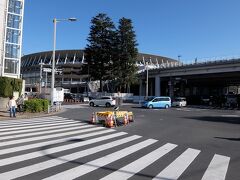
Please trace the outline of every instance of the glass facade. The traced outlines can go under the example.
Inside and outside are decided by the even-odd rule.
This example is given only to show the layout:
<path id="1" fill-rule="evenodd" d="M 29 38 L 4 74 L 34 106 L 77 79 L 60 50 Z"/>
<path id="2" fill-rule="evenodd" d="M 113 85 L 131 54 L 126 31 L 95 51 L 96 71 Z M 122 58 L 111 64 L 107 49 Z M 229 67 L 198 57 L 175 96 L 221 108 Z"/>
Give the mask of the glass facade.
<path id="1" fill-rule="evenodd" d="M 22 33 L 23 13 L 23 0 L 8 0 L 7 13 L 6 17 L 7 17 L 6 25 L 7 25 L 5 33 L 5 58 L 4 69 L 4 73 L 9 73 L 15 75 L 20 75 L 20 69 L 21 49 L 21 41 Z"/>

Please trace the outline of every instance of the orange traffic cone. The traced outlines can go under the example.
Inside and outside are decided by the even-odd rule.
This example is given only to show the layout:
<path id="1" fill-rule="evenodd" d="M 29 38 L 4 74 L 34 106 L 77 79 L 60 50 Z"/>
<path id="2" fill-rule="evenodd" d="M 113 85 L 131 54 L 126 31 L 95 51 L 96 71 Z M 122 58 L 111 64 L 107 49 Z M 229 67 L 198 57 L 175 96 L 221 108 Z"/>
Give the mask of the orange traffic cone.
<path id="1" fill-rule="evenodd" d="M 133 115 L 129 115 L 128 118 L 129 116 L 129 122 L 133 122 L 134 120 L 133 119 Z"/>
<path id="2" fill-rule="evenodd" d="M 92 116 L 90 121 L 93 125 L 94 124 L 96 123 L 96 119 L 95 114 L 93 111 Z"/>
<path id="3" fill-rule="evenodd" d="M 112 127 L 114 127 L 113 115 L 111 115 L 110 118 L 109 126 Z"/>
<path id="4" fill-rule="evenodd" d="M 106 126 L 110 128 L 114 126 L 113 117 L 112 115 L 108 115 L 105 122 L 106 122 Z"/>
<path id="5" fill-rule="evenodd" d="M 128 119 L 127 114 L 124 115 L 123 124 L 126 125 L 128 124 Z"/>

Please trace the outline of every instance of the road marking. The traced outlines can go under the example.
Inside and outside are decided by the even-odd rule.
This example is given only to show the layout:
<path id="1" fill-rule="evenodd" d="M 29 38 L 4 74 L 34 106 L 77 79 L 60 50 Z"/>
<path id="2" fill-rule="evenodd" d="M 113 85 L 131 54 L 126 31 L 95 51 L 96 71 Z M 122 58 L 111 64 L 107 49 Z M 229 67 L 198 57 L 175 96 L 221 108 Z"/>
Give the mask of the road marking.
<path id="1" fill-rule="evenodd" d="M 60 127 L 66 127 L 63 129 L 47 130 L 46 131 L 36 132 L 24 134 L 12 135 L 8 136 L 0 137 L 0 140 L 6 140 L 6 139 L 10 140 L 16 138 L 20 138 L 20 137 L 22 138 L 32 136 L 41 135 L 53 133 L 59 133 L 57 132 L 67 131 L 78 130 L 80 128 L 87 128 L 92 127 L 92 125 L 80 124 L 81 125 L 76 127 L 76 124 L 73 128 L 72 126 L 74 125 L 64 125 Z"/>
<path id="2" fill-rule="evenodd" d="M 4 120 L 0 121 L 0 126 L 16 125 L 19 124 L 30 123 L 32 124 L 36 122 L 43 122 L 52 121 L 50 122 L 55 121 L 62 120 L 66 120 L 66 118 L 59 117 L 55 117 L 49 116 L 51 117 L 43 117 L 31 119 L 23 119 L 13 120 L 15 121 L 11 120 Z"/>
<path id="3" fill-rule="evenodd" d="M 202 179 L 203 180 L 225 180 L 225 178 L 227 171 L 230 160 L 230 157 L 219 155 L 215 154 L 206 171 Z"/>
<path id="4" fill-rule="evenodd" d="M 165 179 L 173 180 L 177 180 L 180 176 L 185 170 L 192 162 L 198 155 L 200 152 L 200 150 L 198 150 L 189 148 L 176 159 L 167 167 L 156 176 L 153 180 L 167 180 Z"/>
<path id="5" fill-rule="evenodd" d="M 99 131 L 95 132 L 91 132 L 83 135 L 75 136 L 64 138 L 59 139 L 55 140 L 49 140 L 45 142 L 35 143 L 27 145 L 15 147 L 4 149 L 0 150 L 0 155 L 8 154 L 11 153 L 20 151 L 27 150 L 35 148 L 43 147 L 44 146 L 48 146 L 53 144 L 62 143 L 66 141 L 70 141 L 72 140 L 86 138 L 94 136 L 101 135 L 112 132 L 115 132 L 115 130 L 111 129 L 106 129 Z"/>
<path id="6" fill-rule="evenodd" d="M 128 158 L 127 156 L 135 153 L 141 149 L 149 146 L 158 140 L 149 139 L 144 141 L 133 142 L 142 137 L 136 135 L 128 137 L 126 132 L 118 132 L 113 129 L 107 129 L 103 127 L 98 127 L 94 125 L 87 125 L 83 124 L 76 130 L 70 130 L 69 126 L 76 124 L 82 124 L 77 121 L 65 119 L 59 120 L 54 119 L 50 122 L 45 117 L 43 124 L 38 125 L 37 118 L 33 119 L 33 127 L 30 126 L 31 121 L 28 121 L 27 127 L 15 127 L 12 130 L 9 124 L 10 133 L 6 127 L 4 131 L 0 131 L 0 136 L 7 135 L 10 141 L 0 142 L 0 153 L 1 157 L 0 164 L 1 170 L 0 179 L 12 179 L 22 177 L 29 175 L 30 178 L 43 170 L 49 171 L 51 176 L 45 179 L 71 179 L 80 177 L 111 163 L 118 163 L 117 161 L 122 158 Z M 152 151 L 136 160 L 123 165 L 120 169 L 116 170 L 102 178 L 102 180 L 122 179 L 126 179 L 130 178 L 149 166 L 168 153 L 170 154 L 173 149 L 178 146 L 174 144 L 168 143 L 160 147 L 156 148 Z M 189 148 L 185 151 L 158 174 L 154 179 L 164 180 L 169 179 L 174 180 L 178 179 L 191 164 L 201 151 Z M 201 170 L 203 175 L 202 180 L 225 180 L 230 162 L 230 157 L 215 154 L 205 171 Z M 72 162 L 86 156 L 92 155 L 102 151 L 107 151 L 119 145 L 118 151 L 96 159 L 81 165 L 76 165 L 71 169 L 65 167 L 65 163 Z M 53 155 L 64 151 L 64 155 L 59 157 L 50 157 L 46 160 L 38 163 L 34 162 L 36 158 L 48 157 L 44 155 Z M 60 173 L 54 174 L 51 168 L 58 168 L 58 164 L 62 169 Z M 55 134 L 38 134 L 33 130 L 44 130 L 45 133 L 51 132 Z M 54 128 L 62 128 L 62 131 L 56 132 L 49 124 L 57 126 Z M 75 148 L 92 145 L 86 149 L 79 151 Z M 126 143 L 130 143 L 126 149 L 120 146 Z M 98 147 L 93 145 L 96 143 L 99 143 Z M 118 139 L 114 141 L 110 141 L 114 138 Z M 10 138 L 21 138 L 16 140 Z M 11 145 L 9 148 L 4 146 Z M 24 138 L 27 134 L 29 137 Z M 90 138 L 85 140 L 84 138 Z M 31 150 L 26 152 L 25 150 Z"/>
<path id="7" fill-rule="evenodd" d="M 124 132 L 120 132 L 118 133 L 112 134 L 96 138 L 89 140 L 84 141 L 75 143 L 51 148 L 44 150 L 44 154 L 42 150 L 17 156 L 12 157 L 3 159 L 1 159 L 0 163 L 0 167 L 1 166 L 12 164 L 14 163 L 23 161 L 39 157 L 63 151 L 80 147 L 98 142 L 99 142 L 117 137 L 122 136 L 128 134 Z"/>
<path id="8" fill-rule="evenodd" d="M 153 139 L 149 139 L 131 146 L 123 149 L 116 152 L 89 162 L 80 166 L 78 166 L 69 170 L 67 170 L 61 173 L 45 178 L 45 180 L 59 180 L 74 179 L 93 171 L 99 168 L 118 160 L 124 157 L 142 149 L 158 141 Z"/>
<path id="9" fill-rule="evenodd" d="M 70 122 L 62 122 L 60 123 L 53 123 L 49 125 L 50 124 L 46 125 L 40 125 L 35 128 L 29 128 L 29 126 L 26 130 L 26 128 L 15 128 L 14 131 L 8 131 L 6 132 L 7 129 L 6 128 L 4 132 L 1 132 L 0 130 L 0 136 L 12 134 L 11 135 L 22 133 L 28 133 L 33 132 L 46 130 L 50 130 L 60 128 L 62 128 L 74 126 L 76 127 L 77 125 L 82 126 L 80 125 L 85 125 L 86 123 Z M 27 135 L 29 134 L 24 134 Z"/>
<path id="10" fill-rule="evenodd" d="M 240 117 L 240 115 L 221 115 L 221 117 Z"/>
<path id="11" fill-rule="evenodd" d="M 157 160 L 172 150 L 177 147 L 177 145 L 168 143 L 163 146 L 142 157 L 124 167 L 108 175 L 101 179 L 102 180 L 115 180 L 113 179 L 121 180 L 125 180 L 131 177 Z"/>
<path id="12" fill-rule="evenodd" d="M 46 125 L 50 125 L 54 123 L 59 123 L 64 122 L 68 123 L 69 122 L 75 122 L 75 123 L 79 121 L 69 120 L 63 120 L 65 121 L 60 120 L 58 121 L 53 121 L 55 122 L 51 121 L 46 122 L 32 123 L 25 124 L 23 123 L 24 124 L 15 125 L 11 125 L 7 127 L 4 126 L 1 128 L 0 129 L 1 132 L 6 131 L 5 129 L 9 129 L 7 130 L 12 131 L 16 128 L 23 129 L 34 128 L 35 126 Z"/>
<path id="13" fill-rule="evenodd" d="M 43 162 L 21 168 L 3 173 L 0 174 L 0 177 L 3 179 L 12 179 L 17 178 L 33 173 L 46 169 L 68 162 L 72 161 L 76 159 L 94 154 L 99 152 L 105 150 L 118 146 L 123 144 L 140 138 L 141 136 L 134 135 L 129 137 L 118 140 L 105 144 L 88 149 L 74 153 L 59 157 L 58 159 L 53 159 Z M 62 160 L 65 159 L 65 161 Z"/>
<path id="14" fill-rule="evenodd" d="M 104 129 L 104 127 L 94 127 L 93 125 L 93 128 L 84 129 L 82 128 L 86 128 L 84 126 L 80 126 L 79 128 L 73 131 L 60 133 L 49 135 L 40 136 L 36 137 L 33 137 L 21 139 L 8 141 L 2 142 L 0 142 L 0 147 L 10 145 L 15 145 L 21 143 L 31 142 L 34 141 L 47 139 L 52 138 L 66 136 L 82 133 L 98 130 Z M 84 130 L 81 130 L 82 129 Z"/>
<path id="15" fill-rule="evenodd" d="M 63 122 L 79 122 L 74 120 L 68 120 L 60 119 L 58 120 L 53 120 L 55 121 L 50 120 L 37 122 L 32 123 L 30 122 L 26 123 L 22 123 L 10 125 L 4 126 L 1 127 L 0 130 L 8 128 L 11 130 L 11 129 L 19 127 L 20 128 L 29 127 L 33 126 L 32 127 L 39 125 L 46 124 L 56 123 Z"/>

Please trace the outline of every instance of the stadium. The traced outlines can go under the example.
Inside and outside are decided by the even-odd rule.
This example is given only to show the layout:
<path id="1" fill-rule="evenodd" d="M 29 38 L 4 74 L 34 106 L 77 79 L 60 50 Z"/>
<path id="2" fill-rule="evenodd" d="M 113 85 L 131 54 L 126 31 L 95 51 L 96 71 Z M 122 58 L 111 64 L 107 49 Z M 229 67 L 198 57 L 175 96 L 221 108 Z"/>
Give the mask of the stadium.
<path id="1" fill-rule="evenodd" d="M 55 87 L 62 87 L 65 89 L 69 89 L 71 93 L 83 93 L 88 91 L 91 92 L 97 92 L 99 89 L 99 82 L 94 82 L 90 81 L 88 74 L 82 72 L 82 67 L 85 63 L 86 65 L 84 51 L 82 50 L 57 50 L 55 55 L 56 59 L 56 68 L 55 83 Z M 40 87 L 50 87 L 51 83 L 51 73 L 52 55 L 52 51 L 48 51 L 44 52 L 41 52 L 25 55 L 21 58 L 21 71 L 22 77 L 25 81 L 26 85 L 26 91 L 38 92 Z M 167 64 L 179 63 L 175 60 L 170 58 L 154 55 L 149 54 L 139 53 L 137 57 L 137 61 L 136 65 L 138 68 L 140 73 L 145 70 L 145 65 L 148 64 L 149 69 L 158 68 L 162 65 Z M 134 87 L 134 94 L 139 96 L 139 87 Z"/>

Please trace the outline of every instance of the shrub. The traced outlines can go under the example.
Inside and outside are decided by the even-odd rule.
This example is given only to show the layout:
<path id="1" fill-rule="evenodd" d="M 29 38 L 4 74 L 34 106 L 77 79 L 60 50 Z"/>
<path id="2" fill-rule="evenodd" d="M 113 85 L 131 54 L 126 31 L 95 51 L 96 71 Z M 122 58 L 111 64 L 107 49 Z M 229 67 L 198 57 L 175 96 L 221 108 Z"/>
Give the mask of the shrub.
<path id="1" fill-rule="evenodd" d="M 0 97 L 7 97 L 12 96 L 14 91 L 15 91 L 19 92 L 19 96 L 21 94 L 22 86 L 22 81 L 21 79 L 17 79 L 8 77 L 0 77 Z"/>
<path id="2" fill-rule="evenodd" d="M 47 99 L 32 99 L 25 101 L 25 111 L 30 112 L 40 112 L 47 111 L 49 102 Z"/>

